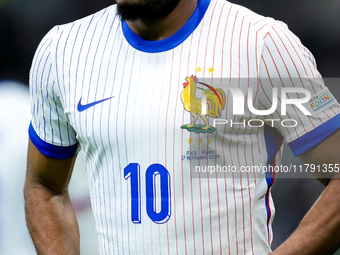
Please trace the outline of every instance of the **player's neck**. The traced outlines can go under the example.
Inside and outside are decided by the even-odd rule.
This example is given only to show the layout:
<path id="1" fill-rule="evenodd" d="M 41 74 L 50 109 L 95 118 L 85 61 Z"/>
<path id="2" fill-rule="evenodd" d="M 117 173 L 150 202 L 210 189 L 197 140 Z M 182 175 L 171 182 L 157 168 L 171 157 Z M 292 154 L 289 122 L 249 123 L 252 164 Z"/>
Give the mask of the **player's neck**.
<path id="1" fill-rule="evenodd" d="M 167 16 L 161 19 L 156 20 L 152 21 L 143 20 L 139 19 L 135 21 L 126 21 L 127 24 L 132 31 L 144 39 L 152 41 L 156 41 L 165 39 L 176 33 L 189 19 L 195 10 L 197 6 L 198 0 L 181 0 L 172 12 Z"/>

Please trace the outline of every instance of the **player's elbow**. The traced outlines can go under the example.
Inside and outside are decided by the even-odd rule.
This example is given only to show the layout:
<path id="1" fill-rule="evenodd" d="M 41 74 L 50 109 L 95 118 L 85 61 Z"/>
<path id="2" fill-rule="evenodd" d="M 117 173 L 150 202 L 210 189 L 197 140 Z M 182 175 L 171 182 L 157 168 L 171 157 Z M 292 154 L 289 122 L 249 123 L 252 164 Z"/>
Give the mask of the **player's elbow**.
<path id="1" fill-rule="evenodd" d="M 52 198 L 53 197 L 63 197 L 68 196 L 68 191 L 67 187 L 63 187 L 62 189 L 56 188 L 52 186 L 40 181 L 36 178 L 26 173 L 26 177 L 23 192 L 24 190 L 24 195 L 25 205 L 29 204 L 34 201 L 46 201 Z"/>

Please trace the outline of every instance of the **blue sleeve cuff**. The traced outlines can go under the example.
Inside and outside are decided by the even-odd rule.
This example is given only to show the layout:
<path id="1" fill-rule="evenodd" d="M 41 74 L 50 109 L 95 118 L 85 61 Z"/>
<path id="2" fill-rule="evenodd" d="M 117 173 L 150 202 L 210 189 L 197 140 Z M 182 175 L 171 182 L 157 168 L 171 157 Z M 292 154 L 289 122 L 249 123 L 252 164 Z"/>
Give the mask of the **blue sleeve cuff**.
<path id="1" fill-rule="evenodd" d="M 72 157 L 76 154 L 78 146 L 78 143 L 74 145 L 70 146 L 58 146 L 50 144 L 42 140 L 35 131 L 31 123 L 29 127 L 29 138 L 30 138 L 32 142 L 39 151 L 46 156 L 57 159 L 67 159 Z"/>
<path id="2" fill-rule="evenodd" d="M 315 146 L 340 128 L 340 115 L 337 115 L 331 119 L 316 128 L 297 139 L 292 142 L 288 144 L 293 152 L 294 156 L 298 156 Z"/>

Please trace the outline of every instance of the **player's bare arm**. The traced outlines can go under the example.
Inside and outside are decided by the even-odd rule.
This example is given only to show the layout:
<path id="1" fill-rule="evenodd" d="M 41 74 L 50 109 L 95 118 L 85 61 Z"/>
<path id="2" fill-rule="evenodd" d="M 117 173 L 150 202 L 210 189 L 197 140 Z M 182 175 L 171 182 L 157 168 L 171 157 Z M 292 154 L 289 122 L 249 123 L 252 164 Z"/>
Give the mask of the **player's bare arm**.
<path id="1" fill-rule="evenodd" d="M 29 147 L 27 169 L 24 191 L 25 199 L 25 205 L 27 224 L 34 243 L 36 247 L 38 254 L 46 254 L 50 255 L 57 254 L 61 254 L 65 255 L 72 254 L 79 254 L 80 250 L 79 231 L 77 222 L 68 192 L 68 186 L 71 175 L 75 157 L 64 160 L 53 159 L 45 156 L 38 151 L 30 140 Z"/>
<path id="2" fill-rule="evenodd" d="M 312 255 L 313 254 L 333 254 L 340 245 L 340 213 L 340 183 L 339 174 L 331 176 L 329 176 L 329 173 L 325 173 L 325 176 L 316 176 L 326 187 L 322 194 L 311 209 L 304 218 L 297 229 L 272 255 L 305 254 Z M 340 140 L 340 131 L 337 131 L 315 147 L 303 154 L 301 157 L 304 162 L 318 165 L 327 164 L 339 164 Z"/>

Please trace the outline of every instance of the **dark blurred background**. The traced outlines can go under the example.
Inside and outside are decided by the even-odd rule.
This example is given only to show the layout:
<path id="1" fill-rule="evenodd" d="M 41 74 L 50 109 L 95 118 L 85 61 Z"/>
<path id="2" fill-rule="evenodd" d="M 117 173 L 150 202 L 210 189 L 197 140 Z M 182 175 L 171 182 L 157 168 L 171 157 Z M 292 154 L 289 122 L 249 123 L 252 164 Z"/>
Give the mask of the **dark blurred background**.
<path id="1" fill-rule="evenodd" d="M 70 0 L 47 1 L 41 0 L 0 0 L 0 79 L 12 79 L 28 84 L 28 73 L 35 50 L 43 36 L 54 26 L 58 24 L 63 24 L 88 15 L 112 4 L 113 0 L 96 0 L 92 1 Z"/>
<path id="2" fill-rule="evenodd" d="M 55 25 L 65 23 L 86 16 L 114 3 L 114 0 L 98 0 L 94 1 L 68 0 L 49 1 L 43 0 L 0 0 L 0 80 L 12 80 L 28 84 L 28 73 L 35 50 L 43 36 Z M 320 73 L 325 77 L 340 77 L 340 1 L 330 0 L 278 0 L 274 1 L 266 0 L 232 0 L 232 2 L 245 6 L 256 12 L 285 22 L 294 33 L 300 38 L 302 42 L 315 56 Z M 277 211 L 273 226 L 274 230 L 274 237 L 273 248 L 277 247 L 296 227 L 303 216 L 322 190 L 322 185 L 312 178 L 306 179 L 282 179 L 278 178 L 273 188 L 273 195 Z M 293 157 L 289 149 L 285 149 L 284 162 L 294 161 L 299 164 Z M 340 94 L 336 95 L 339 101 Z"/>
<path id="3" fill-rule="evenodd" d="M 34 52 L 39 42 L 48 31 L 52 27 L 57 24 L 62 24 L 83 17 L 114 3 L 114 0 L 97 0 L 93 1 L 69 0 L 48 1 L 38 0 L 0 0 L 0 78 L 12 79 L 20 81 L 24 83 L 28 83 L 28 72 Z M 330 0 L 278 0 L 274 1 L 266 0 L 232 0 L 231 2 L 243 5 L 265 16 L 270 16 L 283 21 L 288 24 L 289 28 L 294 32 L 311 51 L 314 55 L 317 61 L 320 72 L 325 77 L 339 77 L 340 71 L 340 1 Z"/>

